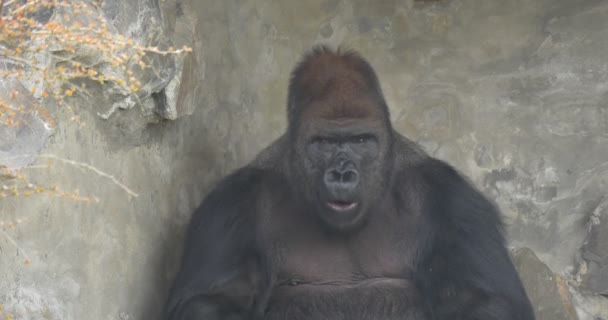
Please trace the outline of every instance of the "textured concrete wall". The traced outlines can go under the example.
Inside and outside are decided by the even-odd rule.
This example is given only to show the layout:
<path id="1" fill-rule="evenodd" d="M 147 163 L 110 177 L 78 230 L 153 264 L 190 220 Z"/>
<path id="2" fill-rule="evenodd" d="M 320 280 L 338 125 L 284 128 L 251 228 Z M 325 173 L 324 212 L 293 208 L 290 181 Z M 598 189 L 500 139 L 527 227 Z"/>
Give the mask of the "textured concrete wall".
<path id="1" fill-rule="evenodd" d="M 172 121 L 132 126 L 139 116 L 137 109 L 122 111 L 103 121 L 94 112 L 82 114 L 88 126 L 82 130 L 59 111 L 55 116 L 60 125 L 42 152 L 89 163 L 115 176 L 141 195 L 134 199 L 104 177 L 60 163 L 54 171 L 30 170 L 32 179 L 54 182 L 101 198 L 101 203 L 89 205 L 65 200 L 40 198 L 0 200 L 1 221 L 25 220 L 14 228 L 4 228 L 0 238 L 0 303 L 26 315 L 23 319 L 155 319 L 177 265 L 181 236 L 192 210 L 216 180 L 247 161 L 285 128 L 284 104 L 289 71 L 302 53 L 316 43 L 342 44 L 361 52 L 378 71 L 396 128 L 424 146 L 428 152 L 455 165 L 498 203 L 504 214 L 512 244 L 517 265 L 527 283 L 539 319 L 608 319 L 608 302 L 599 294 L 608 292 L 608 227 L 604 224 L 608 211 L 608 2 L 584 0 L 537 0 L 351 1 L 329 0 L 299 1 L 227 1 L 193 0 L 162 3 L 166 33 L 177 43 L 191 43 L 195 53 L 186 59 L 177 104 L 191 114 Z M 24 251 L 33 261 L 28 266 L 22 263 Z"/>

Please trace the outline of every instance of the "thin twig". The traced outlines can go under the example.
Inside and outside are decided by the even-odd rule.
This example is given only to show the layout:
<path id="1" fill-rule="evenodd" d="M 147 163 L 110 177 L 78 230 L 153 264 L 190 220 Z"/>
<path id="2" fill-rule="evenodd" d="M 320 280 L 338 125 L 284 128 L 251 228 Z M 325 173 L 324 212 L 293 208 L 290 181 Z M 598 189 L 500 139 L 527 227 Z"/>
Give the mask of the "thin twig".
<path id="1" fill-rule="evenodd" d="M 47 169 L 52 167 L 53 166 L 45 165 L 32 165 L 22 168 L 23 170 L 28 169 L 28 170 L 31 169 Z"/>
<path id="2" fill-rule="evenodd" d="M 9 14 L 11 15 L 15 15 L 26 9 L 31 6 L 37 5 L 41 2 L 37 0 L 33 1 L 28 1 L 24 4 L 22 6 L 18 7 L 15 9 L 10 11 Z"/>
<path id="3" fill-rule="evenodd" d="M 118 179 L 111 175 L 100 170 L 95 167 L 88 164 L 76 161 L 63 158 L 50 154 L 41 154 L 36 157 L 43 158 L 52 159 L 61 162 L 65 163 L 92 171 L 100 176 L 105 177 L 111 180 L 115 184 L 124 190 L 130 195 L 134 197 L 138 197 L 138 194 L 133 191 L 129 188 L 120 182 Z"/>
<path id="4" fill-rule="evenodd" d="M 4 0 L 0 0 L 0 22 L 2 22 L 2 15 L 4 4 Z"/>
<path id="5" fill-rule="evenodd" d="M 107 178 L 125 191 L 131 196 L 138 197 L 139 195 L 126 186 L 113 176 L 109 174 L 104 172 L 93 166 L 85 163 L 80 162 L 59 157 L 55 155 L 49 154 L 42 154 L 38 155 L 28 154 L 21 155 L 17 155 L 8 157 L 4 157 L 3 160 L 19 159 L 20 158 L 34 157 L 50 159 L 54 160 L 92 171 L 100 176 Z"/>
<path id="6" fill-rule="evenodd" d="M 6 53 L 0 53 L 0 58 L 4 59 L 5 60 L 10 60 L 13 64 L 17 64 L 38 69 L 43 69 L 39 67 L 32 64 L 31 61 L 14 56 L 5 54 Z"/>

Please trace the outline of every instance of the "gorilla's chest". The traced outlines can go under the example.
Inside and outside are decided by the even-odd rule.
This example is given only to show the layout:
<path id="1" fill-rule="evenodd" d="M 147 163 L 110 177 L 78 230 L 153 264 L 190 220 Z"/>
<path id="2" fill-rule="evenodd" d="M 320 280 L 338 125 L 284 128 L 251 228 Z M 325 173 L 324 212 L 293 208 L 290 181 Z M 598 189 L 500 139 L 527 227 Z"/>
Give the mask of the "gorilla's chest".
<path id="1" fill-rule="evenodd" d="M 323 228 L 311 213 L 292 210 L 287 214 L 271 218 L 275 221 L 280 220 L 277 224 L 282 227 L 265 229 L 265 248 L 271 248 L 270 253 L 276 280 L 298 283 L 337 281 L 347 283 L 372 278 L 387 278 L 402 279 L 411 277 L 415 263 L 416 234 L 420 231 L 418 224 L 408 216 L 394 212 L 382 211 L 372 217 L 359 229 L 347 234 L 343 234 Z"/>
<path id="2" fill-rule="evenodd" d="M 265 320 L 284 319 L 347 319 L 351 320 L 368 319 L 395 319 L 420 320 L 424 319 L 420 295 L 413 281 L 413 275 L 418 242 L 421 223 L 411 211 L 398 211 L 392 208 L 376 208 L 370 215 L 364 225 L 350 233 L 344 234 L 324 228 L 314 216 L 314 212 L 303 212 L 289 206 L 276 205 L 271 215 L 265 216 L 262 230 L 264 247 L 268 249 L 268 261 L 272 264 L 273 278 Z"/>
<path id="3" fill-rule="evenodd" d="M 404 244 L 391 236 L 391 229 L 372 237 L 366 236 L 348 241 L 323 237 L 304 227 L 294 231 L 276 247 L 277 253 L 275 263 L 276 281 L 270 294 L 269 304 L 266 309 L 265 320 L 286 319 L 338 319 L 361 320 L 365 319 L 404 320 L 424 320 L 421 297 L 412 279 L 411 259 Z"/>
<path id="4" fill-rule="evenodd" d="M 405 244 L 398 239 L 390 236 L 390 230 L 372 236 L 364 235 L 347 239 L 325 234 L 302 226 L 275 243 L 275 255 L 274 260 L 278 281 L 305 282 L 319 282 L 334 281 L 347 283 L 369 278 L 404 278 L 411 270 Z"/>

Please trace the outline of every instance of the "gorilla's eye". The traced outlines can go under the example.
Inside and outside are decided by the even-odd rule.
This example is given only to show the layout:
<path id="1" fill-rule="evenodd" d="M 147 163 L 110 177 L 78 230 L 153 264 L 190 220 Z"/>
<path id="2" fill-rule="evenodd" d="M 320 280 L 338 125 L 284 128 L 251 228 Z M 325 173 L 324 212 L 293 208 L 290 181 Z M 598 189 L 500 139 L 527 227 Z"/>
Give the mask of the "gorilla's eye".
<path id="1" fill-rule="evenodd" d="M 354 137 L 351 140 L 351 142 L 356 143 L 365 143 L 374 140 L 374 138 L 372 135 L 366 134 L 362 134 L 364 135 L 358 135 Z"/>
<path id="2" fill-rule="evenodd" d="M 321 136 L 313 138 L 313 142 L 316 143 L 324 145 L 329 144 L 335 143 L 334 139 L 327 137 L 319 137 Z"/>

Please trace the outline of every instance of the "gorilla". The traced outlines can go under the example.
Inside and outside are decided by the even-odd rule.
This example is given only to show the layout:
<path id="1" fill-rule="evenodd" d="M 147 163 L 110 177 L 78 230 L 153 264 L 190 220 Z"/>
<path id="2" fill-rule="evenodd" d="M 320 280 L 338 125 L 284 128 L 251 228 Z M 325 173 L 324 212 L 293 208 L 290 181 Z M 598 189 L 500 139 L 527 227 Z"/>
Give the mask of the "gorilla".
<path id="1" fill-rule="evenodd" d="M 172 320 L 252 319 L 279 320 L 329 319 L 344 320 L 534 320 L 530 303 L 505 246 L 500 215 L 496 207 L 451 166 L 426 154 L 420 147 L 393 129 L 377 76 L 368 62 L 355 52 L 319 46 L 307 53 L 292 72 L 288 90 L 287 113 L 288 123 L 286 132 L 258 155 L 255 160 L 223 179 L 208 195 L 193 215 L 186 237 L 182 262 L 165 307 L 164 318 Z"/>

